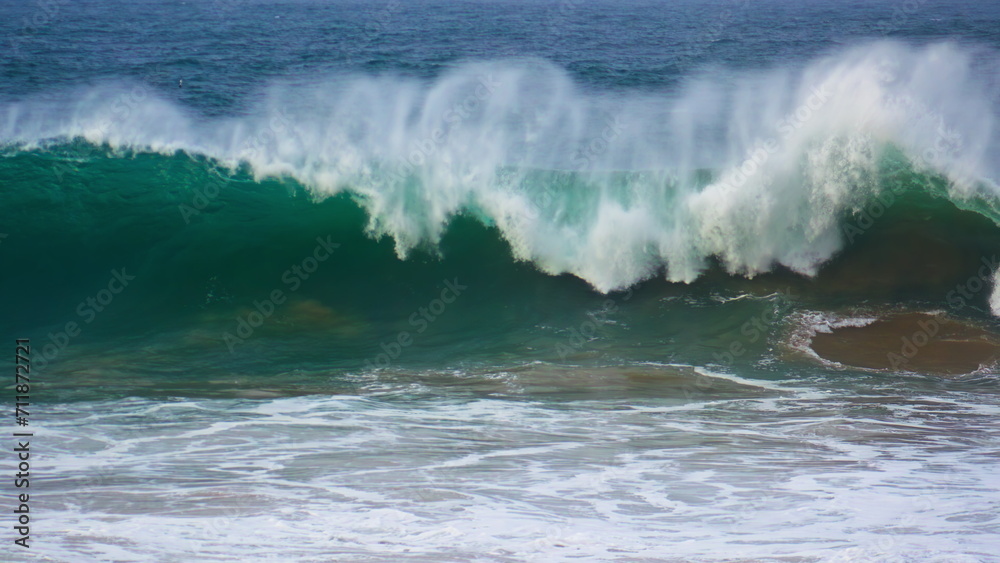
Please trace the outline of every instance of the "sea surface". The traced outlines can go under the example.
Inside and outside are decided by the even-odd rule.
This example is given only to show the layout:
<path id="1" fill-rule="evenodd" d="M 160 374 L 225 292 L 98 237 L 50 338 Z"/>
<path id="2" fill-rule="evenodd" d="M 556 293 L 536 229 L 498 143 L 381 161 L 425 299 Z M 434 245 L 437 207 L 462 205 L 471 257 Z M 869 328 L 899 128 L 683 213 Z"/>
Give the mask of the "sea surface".
<path id="1" fill-rule="evenodd" d="M 0 329 L 12 372 L 15 338 L 31 341 L 31 548 L 15 547 L 12 437 L 3 445 L 3 561 L 666 562 L 1000 562 L 1000 367 L 1000 289 L 1000 3 L 974 0 L 835 1 L 388 0 L 0 1 Z M 14 407 L 13 377 L 1 401 Z"/>

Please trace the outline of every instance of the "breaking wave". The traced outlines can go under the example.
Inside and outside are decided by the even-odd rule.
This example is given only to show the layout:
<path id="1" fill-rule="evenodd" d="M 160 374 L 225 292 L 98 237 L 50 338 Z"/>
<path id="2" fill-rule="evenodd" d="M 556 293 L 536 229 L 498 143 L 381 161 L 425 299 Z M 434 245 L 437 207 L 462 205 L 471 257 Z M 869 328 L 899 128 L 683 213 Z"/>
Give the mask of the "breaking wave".
<path id="1" fill-rule="evenodd" d="M 516 257 L 549 274 L 572 273 L 605 293 L 660 275 L 671 281 L 691 282 L 716 262 L 729 273 L 751 277 L 780 266 L 811 277 L 886 209 L 911 192 L 931 195 L 997 222 L 1000 218 L 997 180 L 998 148 L 994 84 L 1000 76 L 989 54 L 946 42 L 919 48 L 885 41 L 837 53 L 796 68 L 750 71 L 708 70 L 691 77 L 676 91 L 595 91 L 578 86 L 564 70 L 539 59 L 462 64 L 432 81 L 394 75 L 332 75 L 304 86 L 288 81 L 271 84 L 241 117 L 199 117 L 142 84 L 115 82 L 0 106 L 0 137 L 7 163 L 5 177 L 19 192 L 17 166 L 42 165 L 80 175 L 82 162 L 95 159 L 130 159 L 138 168 L 141 155 L 167 155 L 159 161 L 175 167 L 180 157 L 203 171 L 183 177 L 145 160 L 141 176 L 162 175 L 161 189 L 175 197 L 176 217 L 185 221 L 211 211 L 220 185 L 242 174 L 258 181 L 292 182 L 317 200 L 347 192 L 366 211 L 368 235 L 390 236 L 401 259 L 417 248 L 435 248 L 456 216 L 469 216 L 498 231 Z M 114 190 L 115 174 L 104 173 L 86 184 Z M 18 194 L 7 193 L 4 205 L 18 205 Z"/>

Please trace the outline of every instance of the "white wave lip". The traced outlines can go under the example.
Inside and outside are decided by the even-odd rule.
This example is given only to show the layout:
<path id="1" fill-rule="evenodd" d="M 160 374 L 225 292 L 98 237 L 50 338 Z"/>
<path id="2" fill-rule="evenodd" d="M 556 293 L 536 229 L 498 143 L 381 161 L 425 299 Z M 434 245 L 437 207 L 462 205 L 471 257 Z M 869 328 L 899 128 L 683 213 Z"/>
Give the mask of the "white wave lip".
<path id="1" fill-rule="evenodd" d="M 995 104 L 988 82 L 1000 78 L 995 68 L 982 69 L 973 50 L 945 42 L 919 48 L 881 41 L 816 60 L 802 68 L 734 73 L 717 70 L 689 78 L 679 91 L 590 91 L 575 83 L 564 70 L 543 61 L 526 60 L 465 64 L 431 82 L 396 76 L 334 76 L 305 87 L 274 83 L 249 118 L 202 119 L 140 85 L 108 85 L 53 101 L 12 104 L 0 109 L 0 140 L 29 146 L 51 139 L 78 137 L 117 148 L 205 154 L 233 166 L 246 162 L 258 177 L 292 176 L 321 197 L 351 190 L 369 212 L 371 234 L 392 236 L 401 258 L 420 245 L 434 246 L 455 214 L 472 211 L 499 228 L 517 258 L 532 261 L 545 273 L 574 273 L 601 291 L 617 290 L 662 273 L 671 281 L 693 281 L 715 256 L 731 273 L 753 276 L 779 264 L 809 276 L 844 246 L 841 220 L 889 189 L 876 176 L 880 154 L 889 145 L 903 149 L 917 169 L 949 178 L 953 198 L 996 197 L 998 151 Z M 705 169 L 713 172 L 712 181 L 697 180 Z"/>

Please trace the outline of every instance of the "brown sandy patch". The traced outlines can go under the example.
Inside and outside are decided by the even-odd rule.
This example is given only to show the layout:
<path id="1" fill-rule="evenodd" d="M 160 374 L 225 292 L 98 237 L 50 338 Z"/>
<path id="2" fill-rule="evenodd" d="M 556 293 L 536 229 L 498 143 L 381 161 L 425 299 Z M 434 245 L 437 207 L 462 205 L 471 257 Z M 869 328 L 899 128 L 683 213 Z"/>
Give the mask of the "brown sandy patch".
<path id="1" fill-rule="evenodd" d="M 846 365 L 874 369 L 903 370 L 943 375 L 955 375 L 969 373 L 1000 359 L 1000 336 L 981 327 L 941 315 L 922 313 L 902 313 L 881 318 L 865 326 L 849 326 L 834 328 L 829 333 L 819 333 L 813 336 L 810 346 L 814 352 L 824 359 Z"/>
<path id="2" fill-rule="evenodd" d="M 238 323 L 242 320 L 253 330 L 253 334 L 277 334 L 293 332 L 325 332 L 344 339 L 362 337 L 369 328 L 364 320 L 354 315 L 336 310 L 315 299 L 302 299 L 290 298 L 280 304 L 273 304 L 273 313 L 263 318 L 263 322 L 255 326 L 249 326 L 250 315 L 261 316 L 261 310 L 244 305 L 226 310 L 217 310 L 200 315 L 197 327 L 189 329 L 182 338 L 183 344 L 193 346 L 209 345 L 214 346 L 222 342 L 224 331 L 237 335 Z"/>

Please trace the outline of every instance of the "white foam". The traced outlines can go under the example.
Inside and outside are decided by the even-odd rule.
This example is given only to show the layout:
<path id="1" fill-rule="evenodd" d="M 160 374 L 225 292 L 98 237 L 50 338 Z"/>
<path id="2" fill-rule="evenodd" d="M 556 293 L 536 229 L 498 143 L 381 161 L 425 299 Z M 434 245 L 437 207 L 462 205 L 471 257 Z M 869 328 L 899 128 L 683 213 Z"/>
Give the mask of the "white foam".
<path id="1" fill-rule="evenodd" d="M 676 559 L 699 562 L 777 558 L 863 560 L 962 560 L 991 549 L 999 483 L 989 459 L 997 447 L 994 398 L 908 391 L 907 382 L 872 396 L 856 388 L 695 403 L 700 409 L 675 409 L 650 398 L 643 409 L 621 408 L 632 404 L 449 398 L 405 404 L 362 397 L 305 397 L 259 401 L 205 399 L 174 405 L 171 415 L 144 416 L 154 402 L 53 404 L 38 439 L 47 448 L 32 469 L 45 479 L 32 506 L 46 530 L 31 549 L 40 557 L 61 560 L 307 560 L 331 557 L 339 561 L 408 558 L 447 561 L 508 559 L 522 561 L 642 559 Z"/>
<path id="2" fill-rule="evenodd" d="M 992 283 L 993 287 L 989 299 L 989 304 L 991 312 L 996 316 L 1000 316 L 1000 269 L 999 269 L 992 274 Z"/>

